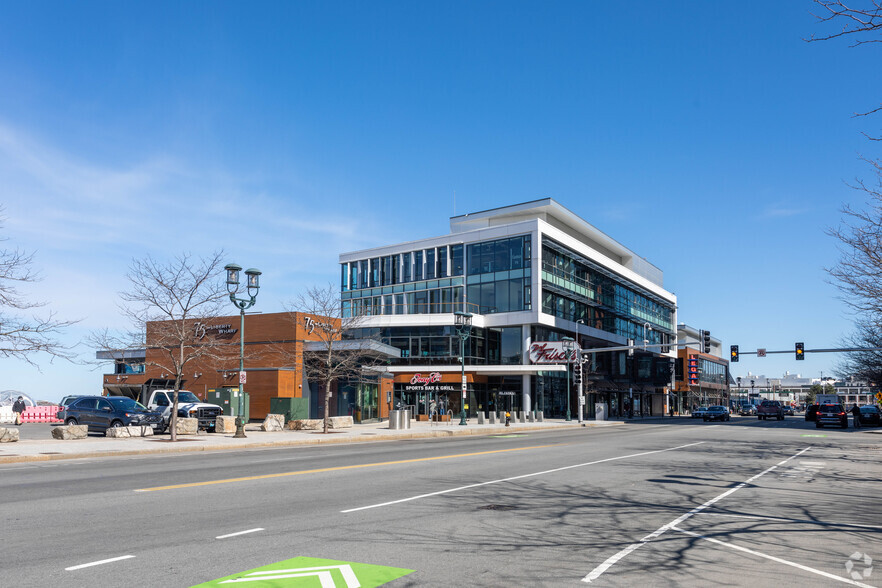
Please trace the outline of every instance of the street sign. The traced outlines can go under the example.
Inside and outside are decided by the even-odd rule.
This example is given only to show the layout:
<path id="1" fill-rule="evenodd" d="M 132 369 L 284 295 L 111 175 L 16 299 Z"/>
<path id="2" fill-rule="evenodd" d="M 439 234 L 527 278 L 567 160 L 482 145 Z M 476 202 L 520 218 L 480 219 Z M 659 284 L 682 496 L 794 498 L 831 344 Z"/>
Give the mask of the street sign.
<path id="1" fill-rule="evenodd" d="M 246 372 L 244 371 L 240 371 L 239 374 L 239 383 L 242 384 L 246 384 Z"/>
<path id="2" fill-rule="evenodd" d="M 764 348 L 760 349 L 757 349 L 757 357 L 766 357 L 766 349 Z"/>
<path id="3" fill-rule="evenodd" d="M 325 588 L 376 588 L 413 572 L 413 570 L 350 562 L 302 557 L 298 557 L 266 566 L 231 575 L 198 585 L 193 588 L 222 586 L 238 584 L 266 587 L 310 587 L 321 586 Z"/>

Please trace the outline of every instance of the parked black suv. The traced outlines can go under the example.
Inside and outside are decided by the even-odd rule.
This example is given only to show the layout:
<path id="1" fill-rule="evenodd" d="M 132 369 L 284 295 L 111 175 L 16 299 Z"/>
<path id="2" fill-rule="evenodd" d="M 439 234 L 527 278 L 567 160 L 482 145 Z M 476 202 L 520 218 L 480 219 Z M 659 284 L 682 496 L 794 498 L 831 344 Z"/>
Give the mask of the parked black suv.
<path id="1" fill-rule="evenodd" d="M 68 425 L 87 425 L 89 431 L 106 432 L 107 429 L 116 427 L 148 425 L 159 430 L 163 424 L 162 413 L 148 409 L 139 403 L 127 397 L 117 396 L 110 397 L 96 396 L 81 396 L 71 401 L 69 405 L 58 412 L 58 418 Z"/>

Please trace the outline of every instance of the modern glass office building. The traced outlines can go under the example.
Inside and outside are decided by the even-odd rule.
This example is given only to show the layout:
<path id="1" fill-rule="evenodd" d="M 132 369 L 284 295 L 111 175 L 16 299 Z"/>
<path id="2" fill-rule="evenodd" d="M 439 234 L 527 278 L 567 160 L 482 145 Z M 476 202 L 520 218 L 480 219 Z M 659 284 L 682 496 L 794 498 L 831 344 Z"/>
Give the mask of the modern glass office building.
<path id="1" fill-rule="evenodd" d="M 462 408 L 460 348 L 463 343 L 454 326 L 455 312 L 472 313 L 472 324 L 464 344 L 467 414 L 505 409 L 528 411 L 541 409 L 547 417 L 577 416 L 580 404 L 572 366 L 562 348 L 566 338 L 574 338 L 581 350 L 598 350 L 582 356 L 583 415 L 590 418 L 599 407 L 614 417 L 626 411 L 638 414 L 661 414 L 665 410 L 677 348 L 661 346 L 676 343 L 676 296 L 664 289 L 662 271 L 550 198 L 450 218 L 449 235 L 342 254 L 339 258 L 343 314 L 360 318 L 347 337 L 377 339 L 400 350 L 401 356 L 388 367 L 395 377 L 393 404 L 413 405 L 421 416 L 435 411 L 458 414 Z M 638 349 L 605 351 L 601 348 L 626 346 L 634 340 Z"/>

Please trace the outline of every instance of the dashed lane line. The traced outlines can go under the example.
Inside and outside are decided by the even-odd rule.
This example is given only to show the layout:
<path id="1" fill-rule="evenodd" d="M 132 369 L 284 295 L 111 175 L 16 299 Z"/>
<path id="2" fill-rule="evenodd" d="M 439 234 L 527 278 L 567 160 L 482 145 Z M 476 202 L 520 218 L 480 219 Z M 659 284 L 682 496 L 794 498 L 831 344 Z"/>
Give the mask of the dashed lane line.
<path id="1" fill-rule="evenodd" d="M 266 530 L 263 528 L 256 528 L 248 530 L 227 534 L 215 537 L 215 539 L 224 539 L 232 537 L 239 536 L 256 532 L 262 531 Z"/>
<path id="2" fill-rule="evenodd" d="M 636 457 L 672 451 L 702 444 L 705 442 L 698 442 L 674 447 L 609 458 L 537 472 L 462 486 L 387 502 L 359 507 L 340 511 L 342 514 L 394 505 L 417 500 L 489 485 L 503 483 L 567 470 Z"/>
<path id="3" fill-rule="evenodd" d="M 94 566 L 106 564 L 128 559 L 136 557 L 133 555 L 126 555 L 123 556 L 87 563 L 69 567 L 65 568 L 66 571 L 72 571 Z"/>

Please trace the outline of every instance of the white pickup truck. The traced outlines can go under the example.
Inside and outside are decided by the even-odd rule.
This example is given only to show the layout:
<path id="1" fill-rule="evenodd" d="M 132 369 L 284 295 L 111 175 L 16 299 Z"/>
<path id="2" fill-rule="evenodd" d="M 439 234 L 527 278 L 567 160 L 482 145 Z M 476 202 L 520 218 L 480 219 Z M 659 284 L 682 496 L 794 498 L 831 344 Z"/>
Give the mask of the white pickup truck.
<path id="1" fill-rule="evenodd" d="M 203 402 L 192 392 L 181 389 L 178 393 L 178 418 L 197 418 L 199 422 L 199 428 L 214 432 L 217 417 L 223 414 L 223 408 L 217 405 Z M 147 404 L 148 408 L 159 411 L 163 413 L 164 425 L 163 430 L 169 428 L 171 412 L 174 402 L 174 390 L 160 390 L 151 391 Z"/>

